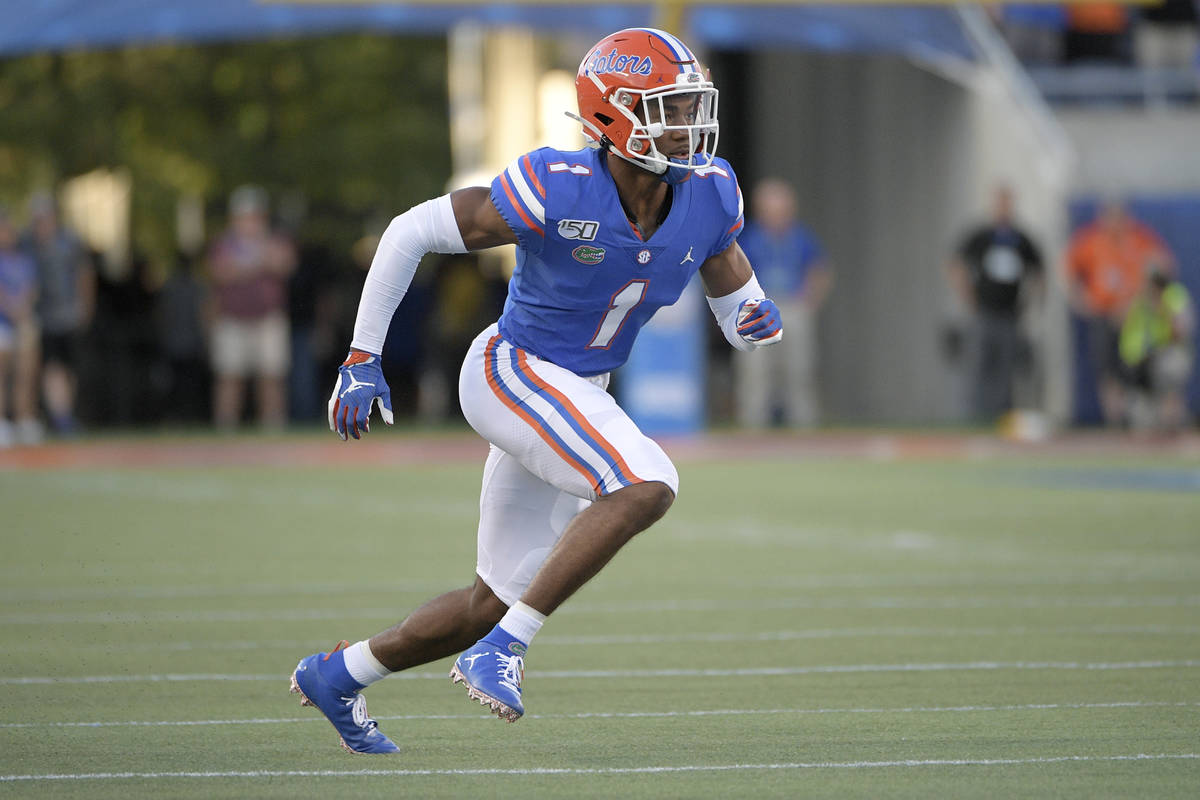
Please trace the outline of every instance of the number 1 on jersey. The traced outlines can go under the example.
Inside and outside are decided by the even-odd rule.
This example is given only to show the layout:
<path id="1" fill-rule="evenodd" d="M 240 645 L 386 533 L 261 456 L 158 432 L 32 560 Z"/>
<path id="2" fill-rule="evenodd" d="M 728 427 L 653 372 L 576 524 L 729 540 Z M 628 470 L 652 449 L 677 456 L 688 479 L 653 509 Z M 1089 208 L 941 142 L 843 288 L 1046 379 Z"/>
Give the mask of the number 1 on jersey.
<path id="1" fill-rule="evenodd" d="M 612 296 L 609 308 L 587 349 L 599 348 L 603 349 L 608 347 L 623 325 L 628 315 L 644 298 L 649 281 L 643 278 L 631 281 Z"/>

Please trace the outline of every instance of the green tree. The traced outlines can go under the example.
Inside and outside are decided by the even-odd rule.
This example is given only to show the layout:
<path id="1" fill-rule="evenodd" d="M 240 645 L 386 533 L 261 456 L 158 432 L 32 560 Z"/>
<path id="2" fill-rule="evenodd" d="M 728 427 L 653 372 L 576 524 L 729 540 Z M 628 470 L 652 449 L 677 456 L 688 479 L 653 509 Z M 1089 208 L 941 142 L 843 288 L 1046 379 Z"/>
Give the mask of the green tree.
<path id="1" fill-rule="evenodd" d="M 225 199 L 233 187 L 246 182 L 260 183 L 276 197 L 286 192 L 301 192 L 312 212 L 303 233 L 344 253 L 370 216 L 397 212 L 443 190 L 450 171 L 445 39 L 394 37 L 363 34 L 218 45 L 176 45 L 36 55 L 0 61 L 0 200 L 18 205 L 32 189 L 101 167 L 127 167 L 133 179 L 133 236 L 135 246 L 162 257 L 174 249 L 176 200 L 182 193 L 205 197 L 211 232 L 224 219 Z"/>

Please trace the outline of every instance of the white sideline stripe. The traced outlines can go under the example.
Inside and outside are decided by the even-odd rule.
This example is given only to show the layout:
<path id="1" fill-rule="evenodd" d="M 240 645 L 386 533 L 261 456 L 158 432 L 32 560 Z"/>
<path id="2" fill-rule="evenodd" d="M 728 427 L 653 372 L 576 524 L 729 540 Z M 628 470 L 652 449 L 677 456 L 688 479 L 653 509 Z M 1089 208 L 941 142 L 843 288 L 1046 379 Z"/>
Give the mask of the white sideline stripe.
<path id="1" fill-rule="evenodd" d="M 1089 598 L 999 598 L 955 597 L 930 599 L 886 597 L 841 599 L 790 598 L 739 603 L 723 601 L 702 601 L 637 604 L 604 603 L 600 604 L 577 603 L 563 607 L 557 614 L 608 614 L 684 612 L 861 609 L 939 609 L 1148 608 L 1192 607 L 1200 605 L 1200 595 L 1167 595 L 1143 597 L 1109 596 Z M 0 614 L 0 625 L 103 624 L 166 622 L 230 622 L 395 619 L 405 613 L 403 608 L 323 609 L 294 609 L 259 611 L 231 610 L 204 611 L 98 612 L 81 613 L 39 612 Z"/>
<path id="2" fill-rule="evenodd" d="M 794 676 L 811 674 L 1020 670 L 1080 670 L 1093 671 L 1200 667 L 1199 659 L 1123 662 L 989 662 L 825 665 L 802 667 L 772 667 L 721 669 L 558 670 L 528 671 L 528 676 L 539 678 L 621 678 Z M 287 674 L 241 674 L 196 673 L 192 674 L 164 674 L 50 677 L 44 676 L 0 677 L 0 685 L 42 685 L 162 682 L 234 682 L 283 681 Z M 445 672 L 403 672 L 389 676 L 394 680 L 448 679 Z"/>
<path id="3" fill-rule="evenodd" d="M 1135 708 L 1185 708 L 1200 707 L 1200 702 L 1123 701 L 1100 703 L 1059 703 L 983 706 L 868 708 L 724 709 L 704 710 L 627 712 L 581 712 L 569 714 L 526 714 L 528 719 L 604 719 L 774 715 L 799 715 L 944 713 L 1106 709 Z M 39 728 L 169 727 L 280 724 L 323 722 L 324 717 L 313 715 L 299 718 L 269 718 L 145 721 L 77 721 L 0 723 L 0 729 Z M 428 715 L 373 715 L 377 721 L 420 721 L 490 719 L 490 714 L 432 714 Z"/>
<path id="4" fill-rule="evenodd" d="M 55 603 L 119 598 L 152 600 L 215 597 L 309 596 L 357 592 L 441 592 L 449 588 L 446 580 L 395 579 L 370 583 L 334 582 L 296 584 L 263 582 L 232 585 L 213 584 L 90 586 L 68 586 L 0 589 L 0 601 L 28 603 Z M 987 586 L 996 587 L 1087 585 L 1123 585 L 1145 583 L 1163 583 L 1194 584 L 1194 575 L 1142 573 L 1096 574 L 1065 576 L 1061 573 L 1043 575 L 1027 574 L 1015 575 L 988 573 L 943 574 L 884 576 L 856 573 L 813 576 L 766 578 L 754 581 L 706 579 L 710 582 L 728 587 L 779 590 L 880 589 L 926 589 Z"/>
<path id="5" fill-rule="evenodd" d="M 1191 635 L 1200 633 L 1200 626 L 1151 624 L 1147 625 L 1109 625 L 1063 626 L 1040 628 L 1025 626 L 965 628 L 943 627 L 890 627 L 842 628 L 769 631 L 753 633 L 606 634 L 574 635 L 541 635 L 538 644 L 581 645 L 652 644 L 685 643 L 761 642 L 865 637 L 920 637 L 1091 634 L 1101 635 L 1150 634 L 1178 634 Z"/>
<path id="6" fill-rule="evenodd" d="M 1081 634 L 1104 635 L 1150 634 L 1171 636 L 1200 634 L 1200 625 L 1172 625 L 1164 624 L 1130 625 L 1107 624 L 1097 625 L 1040 627 L 1022 626 L 962 628 L 948 627 L 881 627 L 784 630 L 749 633 L 607 634 L 565 635 L 540 634 L 539 645 L 591 645 L 756 642 L 854 638 L 886 638 L 976 636 L 1044 635 Z M 238 640 L 217 642 L 210 640 L 124 643 L 120 648 L 122 652 L 144 651 L 163 652 L 206 650 L 241 650 L 290 649 L 314 651 L 327 646 L 328 640 L 314 638 L 309 640 Z M 42 651 L 46 647 L 42 641 L 5 645 L 6 652 Z M 94 650 L 110 651 L 114 648 L 108 641 L 72 645 L 73 651 Z"/>
<path id="7" fill-rule="evenodd" d="M 94 773 L 0 775 L 0 782 L 193 778 L 360 777 L 470 776 L 487 775 L 503 776 L 546 775 L 602 775 L 765 770 L 904 768 L 934 766 L 1014 766 L 1079 762 L 1105 762 L 1183 760 L 1200 759 L 1200 753 L 1159 754 L 1109 755 L 1108 756 L 1070 755 L 1049 757 L 982 759 L 913 759 L 882 761 L 827 762 L 803 762 L 756 764 L 691 765 L 590 768 L 565 768 L 541 767 L 509 769 L 416 769 L 382 770 L 286 770 Z"/>
<path id="8" fill-rule="evenodd" d="M 736 603 L 719 600 L 704 600 L 660 603 L 609 603 L 599 604 L 577 603 L 564 606 L 557 614 L 580 613 L 603 614 L 637 612 L 677 612 L 756 611 L 805 609 L 825 610 L 832 609 L 973 609 L 996 608 L 1000 609 L 1087 608 L 1146 608 L 1193 606 L 1200 605 L 1200 595 L 1162 595 L 1138 597 L 1105 595 L 1088 598 L 1058 597 L 1009 597 L 983 598 L 976 596 L 964 596 L 937 598 L 867 597 L 861 598 L 786 598 Z"/>

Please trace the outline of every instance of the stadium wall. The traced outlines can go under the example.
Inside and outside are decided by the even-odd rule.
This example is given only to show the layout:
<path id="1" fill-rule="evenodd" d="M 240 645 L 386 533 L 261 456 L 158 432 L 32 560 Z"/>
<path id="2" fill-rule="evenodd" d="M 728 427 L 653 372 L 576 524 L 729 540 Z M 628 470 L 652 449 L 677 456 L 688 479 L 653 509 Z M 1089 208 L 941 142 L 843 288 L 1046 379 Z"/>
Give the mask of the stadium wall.
<path id="1" fill-rule="evenodd" d="M 790 179 L 800 190 L 802 214 L 824 241 L 837 270 L 837 284 L 821 321 L 822 399 L 829 420 L 856 423 L 942 423 L 965 418 L 964 388 L 960 365 L 946 355 L 945 333 L 957 316 L 941 267 L 965 227 L 985 215 L 991 184 L 1005 178 L 1017 189 L 1019 207 L 1049 255 L 1057 251 L 1063 237 L 1064 169 L 1046 167 L 1047 146 L 1010 92 L 985 86 L 986 67 L 970 69 L 958 80 L 897 57 L 772 51 L 752 55 L 746 83 L 752 131 L 744 182 L 772 173 Z M 1048 351 L 1049 369 L 1059 369 L 1066 360 L 1066 325 L 1061 313 L 1043 322 L 1039 334 Z M 1044 393 L 1056 418 L 1067 416 L 1069 389 L 1047 387 Z"/>

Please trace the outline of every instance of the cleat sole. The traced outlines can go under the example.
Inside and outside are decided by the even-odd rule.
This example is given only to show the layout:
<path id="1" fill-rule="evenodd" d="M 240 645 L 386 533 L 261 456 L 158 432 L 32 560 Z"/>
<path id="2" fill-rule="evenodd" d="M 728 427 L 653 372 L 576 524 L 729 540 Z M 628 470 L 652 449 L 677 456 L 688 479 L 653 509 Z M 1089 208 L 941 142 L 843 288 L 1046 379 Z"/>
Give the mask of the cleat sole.
<path id="1" fill-rule="evenodd" d="M 478 701 L 481 705 L 486 707 L 499 718 L 511 724 L 520 719 L 521 714 L 504 703 L 480 691 L 468 683 L 456 663 L 449 674 L 453 684 L 463 684 L 467 690 L 468 699 Z"/>
<path id="2" fill-rule="evenodd" d="M 310 701 L 300 688 L 294 672 L 291 676 L 289 692 L 301 695 L 300 696 L 300 705 L 303 707 L 316 707 L 315 704 Z"/>

